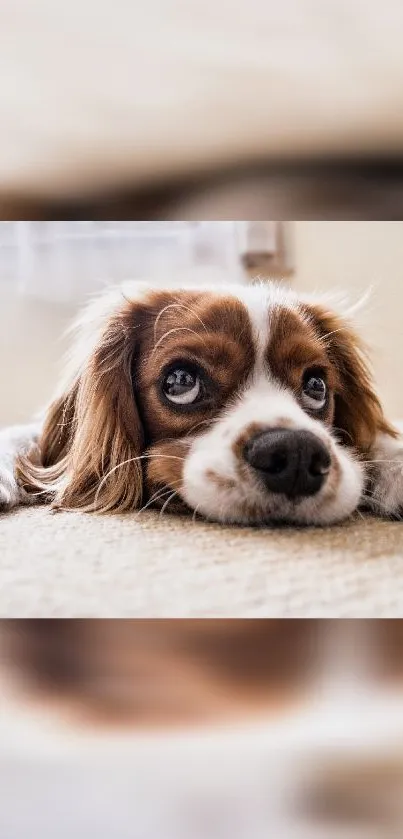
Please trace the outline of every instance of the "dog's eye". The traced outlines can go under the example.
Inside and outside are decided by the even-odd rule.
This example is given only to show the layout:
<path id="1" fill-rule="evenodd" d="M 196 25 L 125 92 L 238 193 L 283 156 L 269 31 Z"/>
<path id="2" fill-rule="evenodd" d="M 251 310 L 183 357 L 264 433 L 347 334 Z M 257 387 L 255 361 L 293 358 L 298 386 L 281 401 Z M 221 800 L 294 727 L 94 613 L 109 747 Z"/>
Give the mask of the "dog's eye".
<path id="1" fill-rule="evenodd" d="M 164 394 L 168 400 L 177 405 L 188 405 L 196 402 L 201 392 L 201 383 L 200 376 L 190 370 L 180 368 L 172 370 L 164 379 L 162 387 Z"/>
<path id="2" fill-rule="evenodd" d="M 327 394 L 327 388 L 324 378 L 319 373 L 308 371 L 305 375 L 303 381 L 303 387 L 302 396 L 305 406 L 313 410 L 319 410 L 323 408 L 326 402 Z"/>

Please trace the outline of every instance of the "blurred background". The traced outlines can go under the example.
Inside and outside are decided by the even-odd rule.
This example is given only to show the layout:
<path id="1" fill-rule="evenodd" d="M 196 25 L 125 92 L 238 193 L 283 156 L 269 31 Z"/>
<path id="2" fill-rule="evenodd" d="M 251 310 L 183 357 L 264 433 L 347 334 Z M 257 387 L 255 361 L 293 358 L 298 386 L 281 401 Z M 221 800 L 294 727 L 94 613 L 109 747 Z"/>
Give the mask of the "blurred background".
<path id="1" fill-rule="evenodd" d="M 27 420 L 51 398 L 60 370 L 62 356 L 67 346 L 64 331 L 87 295 L 101 289 L 107 284 L 131 278 L 148 279 L 156 283 L 166 283 L 179 274 L 187 281 L 216 277 L 250 283 L 257 275 L 289 284 L 298 291 L 326 293 L 346 292 L 354 302 L 371 288 L 373 294 L 359 317 L 359 326 L 370 350 L 378 386 L 390 418 L 403 418 L 403 391 L 401 385 L 403 282 L 403 222 L 247 221 L 160 222 L 108 221 L 24 222 L 0 222 L 0 330 L 1 376 L 0 425 Z"/>
<path id="2" fill-rule="evenodd" d="M 3 0 L 0 7 L 0 216 L 4 219 L 131 218 L 135 219 L 322 218 L 403 218 L 403 113 L 402 4 L 393 0 L 328 0 L 325 5 L 321 0 L 221 0 L 219 7 L 210 0 L 150 0 L 146 4 L 117 0 L 71 0 L 68 4 L 55 0 Z"/>
<path id="3" fill-rule="evenodd" d="M 108 837 L 146 839 L 280 839 L 399 839 L 403 829 L 402 787 L 403 781 L 403 627 L 401 621 L 295 620 L 109 621 L 0 621 L 0 835 L 8 839 Z"/>

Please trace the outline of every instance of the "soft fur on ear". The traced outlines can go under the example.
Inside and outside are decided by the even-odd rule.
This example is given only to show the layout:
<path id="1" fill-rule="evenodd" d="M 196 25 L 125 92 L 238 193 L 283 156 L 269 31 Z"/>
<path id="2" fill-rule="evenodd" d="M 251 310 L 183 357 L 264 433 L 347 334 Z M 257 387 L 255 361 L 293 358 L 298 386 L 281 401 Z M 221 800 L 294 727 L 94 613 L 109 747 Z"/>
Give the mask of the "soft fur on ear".
<path id="1" fill-rule="evenodd" d="M 330 359 L 337 369 L 342 386 L 335 397 L 335 408 L 334 425 L 343 435 L 344 442 L 355 447 L 360 454 L 367 454 L 374 446 L 378 434 L 383 433 L 395 438 L 399 435 L 385 418 L 381 404 L 375 391 L 369 364 L 364 346 L 354 328 L 346 319 L 318 304 L 311 304 L 305 308 L 309 317 L 325 346 Z"/>
<path id="2" fill-rule="evenodd" d="M 129 301 L 122 301 L 117 311 L 107 319 L 106 324 L 86 359 L 80 359 L 79 371 L 68 388 L 50 407 L 38 445 L 28 455 L 18 458 L 16 473 L 19 481 L 27 492 L 43 494 L 46 499 L 52 498 L 54 507 L 66 509 L 79 509 L 89 512 L 122 511 L 139 507 L 142 497 L 142 471 L 140 457 L 143 447 L 143 432 L 133 393 L 131 369 L 134 347 L 135 305 Z"/>

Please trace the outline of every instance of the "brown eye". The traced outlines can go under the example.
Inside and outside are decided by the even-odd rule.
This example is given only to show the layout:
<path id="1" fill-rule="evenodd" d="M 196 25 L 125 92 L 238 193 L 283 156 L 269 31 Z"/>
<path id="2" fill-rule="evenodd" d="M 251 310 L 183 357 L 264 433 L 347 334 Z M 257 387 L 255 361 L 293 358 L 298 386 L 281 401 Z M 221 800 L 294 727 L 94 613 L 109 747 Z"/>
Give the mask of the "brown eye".
<path id="1" fill-rule="evenodd" d="M 188 405 L 194 403 L 199 397 L 201 390 L 201 384 L 200 377 L 195 373 L 185 369 L 179 368 L 173 370 L 164 378 L 162 386 L 163 393 L 170 402 L 179 405 Z"/>
<path id="2" fill-rule="evenodd" d="M 321 410 L 325 405 L 327 397 L 327 388 L 326 383 L 323 377 L 317 373 L 313 373 L 308 371 L 305 375 L 303 381 L 303 387 L 302 396 L 304 405 L 312 410 Z"/>

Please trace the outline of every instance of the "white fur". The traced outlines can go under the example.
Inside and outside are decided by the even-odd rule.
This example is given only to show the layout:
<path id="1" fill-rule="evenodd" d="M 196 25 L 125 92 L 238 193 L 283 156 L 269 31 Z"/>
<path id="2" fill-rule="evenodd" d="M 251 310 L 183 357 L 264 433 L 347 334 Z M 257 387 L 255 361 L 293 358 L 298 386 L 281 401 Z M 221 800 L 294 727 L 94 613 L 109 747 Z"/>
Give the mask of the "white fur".
<path id="1" fill-rule="evenodd" d="M 348 451 L 340 447 L 321 423 L 307 416 L 291 393 L 266 377 L 260 376 L 251 381 L 237 400 L 213 426 L 194 440 L 184 466 L 183 495 L 187 503 L 208 518 L 229 522 L 248 522 L 244 504 L 252 502 L 258 507 L 260 521 L 284 520 L 301 523 L 328 524 L 344 519 L 357 508 L 362 492 L 364 479 L 362 467 Z M 325 485 L 317 495 L 298 502 L 287 500 L 284 496 L 269 493 L 258 483 L 251 470 L 247 480 L 241 483 L 237 474 L 238 461 L 231 448 L 244 429 L 254 422 L 261 423 L 269 428 L 279 426 L 279 418 L 287 418 L 294 429 L 304 429 L 315 433 L 328 448 L 332 458 L 332 467 Z M 208 471 L 213 471 L 222 478 L 236 481 L 236 488 L 222 488 L 208 478 Z M 328 491 L 332 482 L 337 460 L 341 476 L 335 491 Z"/>
<path id="2" fill-rule="evenodd" d="M 17 426 L 10 429 L 6 429 L 0 430 L 0 511 L 12 508 L 21 504 L 32 503 L 32 497 L 28 496 L 18 485 L 14 475 L 14 470 L 15 460 L 17 453 L 22 452 L 30 447 L 36 440 L 38 436 L 40 428 L 40 423 L 23 426 Z"/>
<path id="3" fill-rule="evenodd" d="M 384 434 L 379 434 L 368 465 L 368 471 L 373 483 L 373 489 L 369 501 L 369 505 L 373 512 L 385 516 L 400 516 L 403 512 L 403 440 L 400 435 L 398 440 Z"/>

